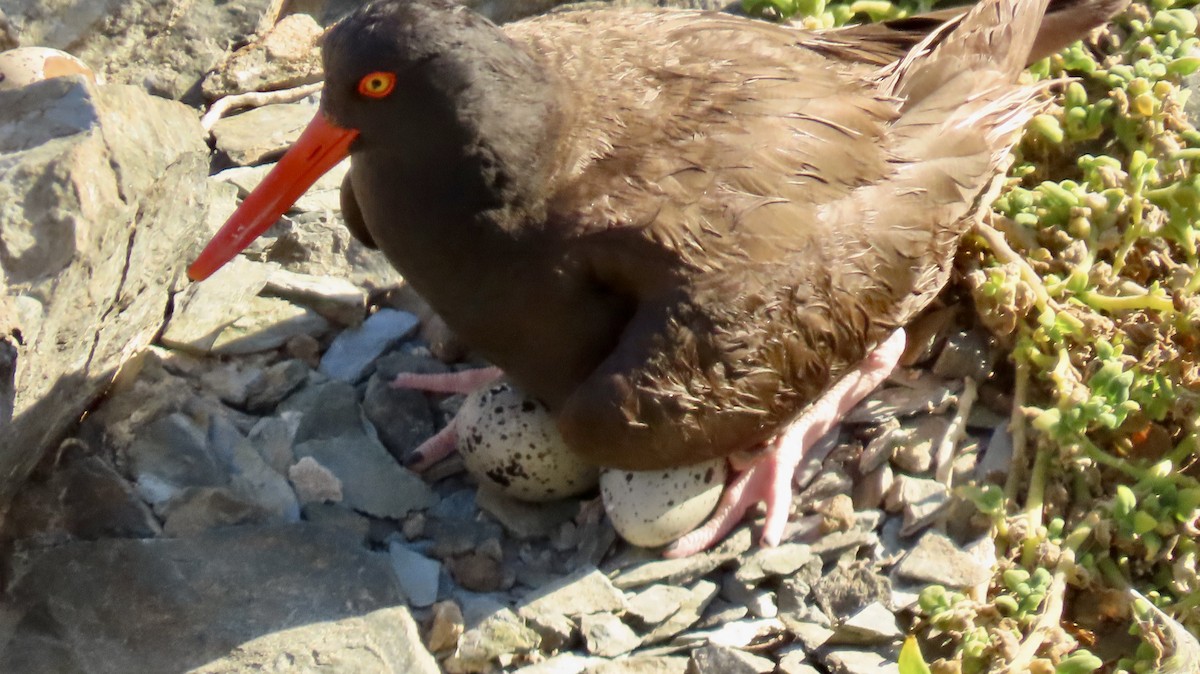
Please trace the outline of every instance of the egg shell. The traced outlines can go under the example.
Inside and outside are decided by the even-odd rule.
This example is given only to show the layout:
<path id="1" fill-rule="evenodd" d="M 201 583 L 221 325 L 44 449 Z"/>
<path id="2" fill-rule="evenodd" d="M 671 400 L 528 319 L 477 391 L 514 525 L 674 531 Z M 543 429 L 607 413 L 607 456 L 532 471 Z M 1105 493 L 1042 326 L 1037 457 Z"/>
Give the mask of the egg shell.
<path id="1" fill-rule="evenodd" d="M 94 84 L 98 82 L 96 75 L 84 62 L 69 53 L 54 49 L 42 47 L 21 47 L 0 53 L 0 91 L 14 89 L 47 79 L 69 75 L 83 75 Z"/>
<path id="2" fill-rule="evenodd" d="M 646 471 L 602 470 L 599 480 L 602 498 L 609 517 L 618 533 L 630 543 L 644 547 L 654 547 L 670 543 L 701 525 L 717 505 L 724 488 L 728 468 L 724 457 L 698 464 L 673 469 Z"/>
<path id="3" fill-rule="evenodd" d="M 503 381 L 473 392 L 464 402 L 456 420 L 459 451 L 469 472 L 480 482 L 493 484 L 506 494 L 517 499 L 535 502 L 549 501 L 577 495 L 595 487 L 599 471 L 597 467 L 582 460 L 568 448 L 548 410 L 539 402 L 526 396 L 508 382 Z"/>

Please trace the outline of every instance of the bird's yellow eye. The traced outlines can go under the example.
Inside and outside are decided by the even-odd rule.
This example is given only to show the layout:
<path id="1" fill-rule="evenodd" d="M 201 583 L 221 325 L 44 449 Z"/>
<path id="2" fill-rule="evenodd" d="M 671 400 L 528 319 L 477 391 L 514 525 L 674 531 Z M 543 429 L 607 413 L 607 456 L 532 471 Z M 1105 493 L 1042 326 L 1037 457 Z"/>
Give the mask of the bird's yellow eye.
<path id="1" fill-rule="evenodd" d="M 360 81 L 358 85 L 358 92 L 364 96 L 377 99 L 385 97 L 391 93 L 395 85 L 395 74 L 388 72 L 373 72 L 364 76 Z"/>

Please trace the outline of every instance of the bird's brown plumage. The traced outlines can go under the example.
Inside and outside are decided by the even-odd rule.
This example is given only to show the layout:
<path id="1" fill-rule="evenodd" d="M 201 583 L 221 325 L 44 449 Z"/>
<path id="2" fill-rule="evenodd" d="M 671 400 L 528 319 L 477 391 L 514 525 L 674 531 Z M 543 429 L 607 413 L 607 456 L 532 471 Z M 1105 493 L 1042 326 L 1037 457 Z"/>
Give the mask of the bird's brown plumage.
<path id="1" fill-rule="evenodd" d="M 1038 108 L 1038 88 L 1016 85 L 1016 76 L 1034 50 L 1062 44 L 1105 19 L 1118 4 L 1071 2 L 1070 34 L 1036 38 L 1046 0 L 995 0 L 918 38 L 919 19 L 893 29 L 859 28 L 815 34 L 719 14 L 604 10 L 557 13 L 495 28 L 438 0 L 383 3 L 335 28 L 326 47 L 327 107 L 334 120 L 364 131 L 343 196 L 350 224 L 383 250 L 460 336 L 551 407 L 570 446 L 601 465 L 643 470 L 692 463 L 744 449 L 769 438 L 890 331 L 908 321 L 944 285 L 956 244 L 1025 120 Z M 406 61 L 415 96 L 428 96 L 444 119 L 404 107 L 397 118 L 426 120 L 427 127 L 405 138 L 406 147 L 385 147 L 341 90 L 378 65 L 357 62 L 371 52 L 370 30 L 417 36 Z"/>

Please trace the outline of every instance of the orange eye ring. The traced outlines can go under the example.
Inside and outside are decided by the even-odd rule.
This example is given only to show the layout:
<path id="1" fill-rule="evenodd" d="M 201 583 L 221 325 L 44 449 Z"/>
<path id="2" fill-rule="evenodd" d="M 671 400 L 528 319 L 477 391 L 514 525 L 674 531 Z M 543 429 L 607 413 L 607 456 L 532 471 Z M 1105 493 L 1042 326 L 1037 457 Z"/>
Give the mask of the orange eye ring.
<path id="1" fill-rule="evenodd" d="M 389 72 L 378 71 L 367 74 L 359 81 L 357 90 L 362 95 L 371 98 L 380 99 L 389 95 L 394 90 L 396 78 L 394 74 Z"/>

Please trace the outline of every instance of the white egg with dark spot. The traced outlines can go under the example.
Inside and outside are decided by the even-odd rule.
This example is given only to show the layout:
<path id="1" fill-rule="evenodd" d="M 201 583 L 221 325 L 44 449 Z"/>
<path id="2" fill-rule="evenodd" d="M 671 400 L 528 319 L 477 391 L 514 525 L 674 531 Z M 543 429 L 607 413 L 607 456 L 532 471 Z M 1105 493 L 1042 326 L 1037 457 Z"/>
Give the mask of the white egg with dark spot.
<path id="1" fill-rule="evenodd" d="M 583 493 L 596 485 L 599 471 L 597 467 L 582 460 L 568 448 L 548 410 L 539 402 L 526 396 L 508 382 L 502 381 L 471 393 L 464 402 L 456 419 L 457 445 L 467 470 L 480 482 L 493 484 L 506 494 L 517 499 L 536 502 L 555 500 Z"/>
<path id="2" fill-rule="evenodd" d="M 670 469 L 648 471 L 602 470 L 599 480 L 602 498 L 609 517 L 618 533 L 631 544 L 646 547 L 654 547 L 670 543 L 701 525 L 716 507 L 725 486 L 727 463 L 724 457 L 699 464 Z"/>
<path id="3" fill-rule="evenodd" d="M 94 84 L 98 82 L 98 78 L 89 66 L 73 55 L 56 49 L 41 47 L 21 47 L 0 53 L 0 91 L 14 89 L 45 80 L 68 75 L 82 75 Z"/>

